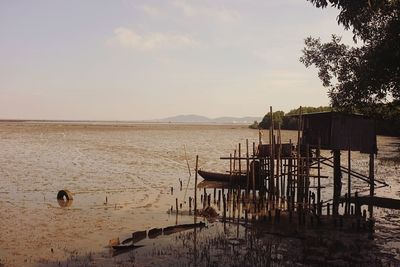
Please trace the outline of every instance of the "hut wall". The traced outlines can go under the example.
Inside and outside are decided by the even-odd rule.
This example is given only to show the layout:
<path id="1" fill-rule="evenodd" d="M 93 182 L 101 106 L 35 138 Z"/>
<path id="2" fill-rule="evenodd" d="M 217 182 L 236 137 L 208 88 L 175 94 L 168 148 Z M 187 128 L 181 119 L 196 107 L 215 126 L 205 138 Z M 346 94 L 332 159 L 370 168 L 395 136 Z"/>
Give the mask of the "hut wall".
<path id="1" fill-rule="evenodd" d="M 327 113 L 304 114 L 303 135 L 303 144 L 309 144 L 315 147 L 318 145 L 318 139 L 320 139 L 321 149 L 338 150 L 348 150 L 349 148 L 353 151 L 358 151 L 362 153 L 376 153 L 376 137 L 374 121 L 359 115 L 350 115 L 332 112 L 325 112 Z"/>
<path id="2" fill-rule="evenodd" d="M 332 133 L 331 135 L 332 141 L 331 145 L 332 149 L 347 150 L 350 148 L 353 151 L 359 151 L 362 153 L 376 153 L 376 139 L 374 123 L 372 120 L 366 119 L 360 116 L 350 116 L 346 117 L 342 116 L 335 116 L 332 120 Z"/>

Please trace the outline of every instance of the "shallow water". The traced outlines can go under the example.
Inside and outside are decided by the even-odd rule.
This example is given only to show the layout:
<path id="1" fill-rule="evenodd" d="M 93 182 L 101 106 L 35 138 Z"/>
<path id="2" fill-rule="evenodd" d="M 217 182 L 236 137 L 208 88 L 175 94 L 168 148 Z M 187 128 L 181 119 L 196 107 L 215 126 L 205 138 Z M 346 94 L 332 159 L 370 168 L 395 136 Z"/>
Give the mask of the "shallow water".
<path id="1" fill-rule="evenodd" d="M 249 138 L 249 143 L 258 142 L 258 132 L 244 126 L 232 125 L 136 124 L 57 123 L 0 123 L 0 213 L 2 217 L 0 233 L 0 263 L 10 266 L 33 266 L 41 263 L 62 261 L 77 251 L 81 252 L 103 252 L 110 239 L 139 230 L 145 230 L 179 223 L 191 222 L 192 218 L 188 216 L 174 216 L 167 213 L 177 197 L 187 210 L 187 198 L 193 195 L 195 155 L 199 155 L 199 166 L 204 169 L 222 171 L 229 169 L 229 162 L 220 160 L 220 156 L 229 156 L 240 141 L 245 152 L 245 140 Z M 378 137 L 379 154 L 376 164 L 376 175 L 392 185 L 375 191 L 378 196 L 400 197 L 400 170 L 398 162 L 390 159 L 398 155 L 398 139 L 387 137 Z M 400 230 L 400 212 L 380 209 L 375 213 L 377 220 L 376 242 L 386 251 L 399 255 L 400 239 L 396 236 Z M 352 166 L 356 171 L 368 173 L 368 156 L 352 152 Z M 60 207 L 56 199 L 57 191 L 67 189 L 74 193 L 74 200 L 69 207 Z M 297 132 L 282 131 L 283 141 L 296 140 Z M 365 188 L 363 183 L 354 181 L 354 188 L 360 190 Z M 185 155 L 184 144 L 192 175 L 190 181 Z M 183 183 L 183 191 L 178 187 L 180 178 Z M 329 197 L 330 191 L 326 189 L 323 196 Z M 326 186 L 331 185 L 330 180 L 325 180 Z M 184 199 L 186 184 L 189 188 Z M 268 138 L 267 131 L 262 138 Z M 175 190 L 171 196 L 171 186 Z M 347 162 L 344 155 L 342 161 Z"/>

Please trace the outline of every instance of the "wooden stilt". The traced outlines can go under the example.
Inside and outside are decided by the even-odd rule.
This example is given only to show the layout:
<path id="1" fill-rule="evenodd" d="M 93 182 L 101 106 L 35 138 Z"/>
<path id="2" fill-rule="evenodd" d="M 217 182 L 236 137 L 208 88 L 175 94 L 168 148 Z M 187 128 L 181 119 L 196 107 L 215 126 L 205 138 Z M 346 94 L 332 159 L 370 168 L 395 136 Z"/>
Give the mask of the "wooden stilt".
<path id="1" fill-rule="evenodd" d="M 194 212 L 196 216 L 197 214 L 197 185 L 198 169 L 198 155 L 196 155 L 195 172 L 195 186 L 194 199 L 195 197 L 194 202 Z"/>
<path id="2" fill-rule="evenodd" d="M 351 150 L 350 143 L 349 141 L 348 156 L 348 185 L 347 192 L 348 200 L 352 197 L 351 196 Z M 347 214 L 350 214 L 350 202 L 348 201 L 347 206 Z"/>
<path id="3" fill-rule="evenodd" d="M 317 155 L 317 175 L 318 179 L 317 196 L 317 204 L 318 202 L 317 214 L 320 216 L 322 214 L 321 195 L 321 169 L 320 160 L 321 154 L 320 156 L 321 140 L 319 136 L 318 140 Z"/>
<path id="4" fill-rule="evenodd" d="M 340 150 L 333 150 L 334 158 L 334 179 L 333 198 L 333 205 L 332 212 L 334 216 L 338 215 L 339 201 L 339 200 L 341 193 L 341 185 L 342 187 L 341 180 L 342 178 L 340 162 L 341 155 Z"/>
<path id="5" fill-rule="evenodd" d="M 309 188 L 310 184 L 309 175 L 309 166 L 310 160 L 309 153 L 310 151 L 309 144 L 306 144 L 306 151 L 305 168 L 305 179 L 304 184 L 305 188 L 304 190 L 305 194 L 304 199 L 305 197 L 306 205 L 310 206 L 308 205 L 310 204 L 309 197 Z"/>
<path id="6" fill-rule="evenodd" d="M 248 139 L 246 139 L 246 179 L 247 177 L 246 182 L 247 182 L 246 187 L 246 199 L 250 198 L 249 197 L 250 185 L 250 168 L 249 163 L 250 165 L 249 158 L 249 148 Z"/>
<path id="7" fill-rule="evenodd" d="M 370 197 L 373 197 L 374 195 L 374 155 L 372 152 L 369 156 L 369 173 L 370 191 Z M 371 219 L 373 216 L 373 205 L 369 205 L 368 209 L 369 211 L 369 215 Z"/>
<path id="8" fill-rule="evenodd" d="M 270 106 L 270 119 L 271 123 L 270 128 L 270 178 L 269 176 L 270 184 L 269 192 L 271 201 L 272 200 L 274 199 L 275 188 L 274 183 L 275 175 L 274 162 L 275 158 L 274 139 L 274 128 L 273 113 L 272 106 Z"/>

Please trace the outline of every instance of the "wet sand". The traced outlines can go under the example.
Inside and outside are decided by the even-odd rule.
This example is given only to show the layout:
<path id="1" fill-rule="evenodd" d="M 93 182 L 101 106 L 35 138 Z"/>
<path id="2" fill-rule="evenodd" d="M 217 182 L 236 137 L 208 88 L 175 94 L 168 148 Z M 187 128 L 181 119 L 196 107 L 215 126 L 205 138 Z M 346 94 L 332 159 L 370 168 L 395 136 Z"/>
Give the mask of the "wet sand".
<path id="1" fill-rule="evenodd" d="M 109 240 L 115 237 L 128 237 L 132 232 L 170 225 L 193 222 L 193 217 L 183 215 L 175 216 L 167 213 L 177 197 L 184 205 L 185 190 L 179 191 L 179 178 L 183 181 L 184 189 L 189 184 L 186 198 L 193 195 L 193 177 L 188 181 L 188 173 L 183 145 L 186 145 L 189 164 L 193 169 L 195 154 L 200 156 L 200 166 L 204 169 L 222 171 L 229 168 L 229 163 L 219 160 L 220 156 L 228 156 L 239 142 L 244 143 L 246 138 L 251 142 L 258 140 L 258 132 L 244 126 L 230 125 L 112 124 L 1 122 L 0 127 L 0 166 L 0 213 L 2 217 L 0 241 L 0 263 L 6 266 L 26 266 L 49 265 L 60 262 L 64 263 L 76 255 L 84 258 L 90 263 L 115 265 L 119 258 L 111 258 L 107 245 Z M 382 178 L 392 186 L 376 190 L 377 196 L 388 196 L 400 198 L 400 169 L 398 161 L 398 139 L 389 137 L 378 137 L 377 177 Z M 376 211 L 376 229 L 374 245 L 381 251 L 392 255 L 399 260 L 400 239 L 398 235 L 400 228 L 400 212 L 381 209 Z M 57 191 L 67 189 L 74 193 L 74 199 L 70 207 L 60 207 L 56 199 Z M 354 153 L 353 169 L 362 172 L 367 172 L 368 156 Z M 295 140 L 296 132 L 283 131 L 284 139 Z M 165 246 L 171 246 L 170 241 L 179 237 L 164 237 Z M 131 259 L 124 256 L 118 264 L 127 265 Z M 143 259 L 135 258 L 137 264 L 150 264 Z M 364 184 L 355 182 L 355 188 L 363 189 Z M 220 235 L 216 231 L 207 237 Z M 143 255 L 157 256 L 142 251 Z M 169 255 L 161 255 L 164 260 Z M 92 262 L 92 258 L 102 260 Z M 174 186 L 173 196 L 170 190 Z"/>

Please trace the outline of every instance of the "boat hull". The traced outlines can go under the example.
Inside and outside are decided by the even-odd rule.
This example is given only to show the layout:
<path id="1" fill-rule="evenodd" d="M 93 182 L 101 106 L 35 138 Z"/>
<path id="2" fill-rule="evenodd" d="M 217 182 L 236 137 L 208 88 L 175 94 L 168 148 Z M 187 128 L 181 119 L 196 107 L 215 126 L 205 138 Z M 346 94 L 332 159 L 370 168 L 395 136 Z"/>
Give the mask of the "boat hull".
<path id="1" fill-rule="evenodd" d="M 227 173 L 207 172 L 209 171 L 198 170 L 198 174 L 205 180 L 210 181 L 233 182 L 246 182 L 247 176 L 245 175 L 231 175 Z"/>

